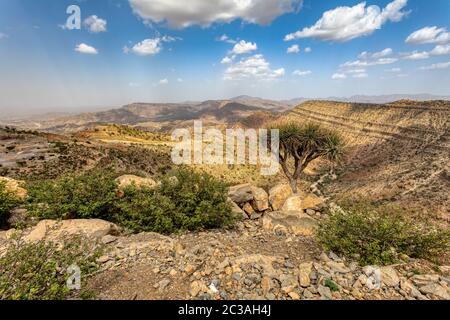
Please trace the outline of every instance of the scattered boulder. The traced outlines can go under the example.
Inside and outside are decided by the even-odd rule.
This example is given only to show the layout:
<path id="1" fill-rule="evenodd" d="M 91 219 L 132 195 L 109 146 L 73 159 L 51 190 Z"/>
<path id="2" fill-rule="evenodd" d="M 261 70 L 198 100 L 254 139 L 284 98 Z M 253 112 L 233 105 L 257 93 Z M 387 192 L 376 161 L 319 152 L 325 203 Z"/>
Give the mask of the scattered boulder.
<path id="1" fill-rule="evenodd" d="M 64 237 L 71 237 L 77 235 L 85 236 L 85 237 L 93 239 L 100 239 L 104 236 L 118 234 L 118 227 L 112 223 L 97 219 L 80 219 L 78 220 L 68 220 L 62 221 L 44 220 L 38 223 L 23 239 L 26 242 L 38 242 L 44 240 L 55 241 L 64 240 Z"/>
<path id="2" fill-rule="evenodd" d="M 308 262 L 300 264 L 299 269 L 299 283 L 301 287 L 306 288 L 310 286 L 311 284 L 310 274 L 311 274 L 313 266 L 313 263 L 311 262 Z"/>
<path id="3" fill-rule="evenodd" d="M 390 267 L 383 267 L 381 268 L 380 269 L 381 275 L 381 279 L 384 285 L 388 286 L 389 287 L 395 287 L 399 285 L 400 281 L 397 272 L 394 268 Z"/>
<path id="4" fill-rule="evenodd" d="M 411 279 L 411 280 L 415 285 L 420 286 L 424 286 L 431 283 L 435 283 L 439 282 L 440 277 L 436 274 L 430 274 L 426 275 L 414 275 Z"/>
<path id="5" fill-rule="evenodd" d="M 238 217 L 242 217 L 244 219 L 248 219 L 248 215 L 233 201 L 232 202 L 231 198 L 228 198 L 228 200 L 231 206 L 232 210 L 233 213 Z"/>
<path id="6" fill-rule="evenodd" d="M 253 197 L 252 186 L 249 184 L 240 184 L 242 185 L 233 186 L 229 188 L 228 197 L 234 202 L 239 205 L 252 201 L 254 196 Z"/>
<path id="7" fill-rule="evenodd" d="M 243 207 L 244 212 L 246 213 L 250 216 L 255 213 L 255 211 L 250 203 L 246 203 Z"/>
<path id="8" fill-rule="evenodd" d="M 302 200 L 302 208 L 303 210 L 310 209 L 318 207 L 323 204 L 323 200 L 315 195 L 311 194 L 307 194 Z"/>
<path id="9" fill-rule="evenodd" d="M 281 210 L 284 211 L 299 211 L 303 210 L 303 196 L 296 194 L 297 195 L 290 196 L 285 202 Z"/>
<path id="10" fill-rule="evenodd" d="M 273 231 L 277 233 L 280 232 L 287 234 L 292 233 L 290 234 L 305 236 L 312 236 L 318 227 L 318 222 L 314 219 L 301 212 L 297 211 L 276 211 L 266 214 L 263 218 L 263 228 L 267 230 Z"/>
<path id="11" fill-rule="evenodd" d="M 333 272 L 338 273 L 345 274 L 351 272 L 351 270 L 347 267 L 346 267 L 344 263 L 340 262 L 333 261 L 329 261 L 326 264 Z"/>
<path id="12" fill-rule="evenodd" d="M 288 198 L 293 194 L 292 190 L 290 186 L 286 184 L 278 184 L 269 190 L 269 202 L 272 207 L 273 210 L 276 211 L 281 209 Z"/>
<path id="13" fill-rule="evenodd" d="M 17 196 L 20 200 L 25 200 L 27 196 L 27 190 L 21 187 L 21 186 L 24 182 L 16 180 L 11 178 L 5 177 L 0 177 L 0 182 L 4 182 L 5 184 L 6 190 L 7 190 Z"/>
<path id="14" fill-rule="evenodd" d="M 265 211 L 269 209 L 269 197 L 267 193 L 264 189 L 255 187 L 252 187 L 253 198 L 253 206 L 255 210 L 261 212 Z"/>
<path id="15" fill-rule="evenodd" d="M 424 294 L 429 294 L 445 300 L 450 300 L 450 295 L 449 290 L 445 288 L 441 285 L 437 283 L 431 283 L 427 285 L 419 288 L 420 292 Z"/>

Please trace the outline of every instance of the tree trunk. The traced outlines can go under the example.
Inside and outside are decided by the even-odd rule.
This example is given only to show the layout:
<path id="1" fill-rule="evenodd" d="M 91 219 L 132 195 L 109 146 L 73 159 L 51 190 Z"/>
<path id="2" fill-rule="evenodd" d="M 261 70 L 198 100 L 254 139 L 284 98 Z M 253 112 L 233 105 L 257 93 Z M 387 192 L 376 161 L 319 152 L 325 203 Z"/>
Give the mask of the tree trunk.
<path id="1" fill-rule="evenodd" d="M 289 183 L 291 188 L 293 192 L 293 194 L 297 194 L 298 191 L 297 186 L 297 179 L 293 178 L 289 178 Z"/>

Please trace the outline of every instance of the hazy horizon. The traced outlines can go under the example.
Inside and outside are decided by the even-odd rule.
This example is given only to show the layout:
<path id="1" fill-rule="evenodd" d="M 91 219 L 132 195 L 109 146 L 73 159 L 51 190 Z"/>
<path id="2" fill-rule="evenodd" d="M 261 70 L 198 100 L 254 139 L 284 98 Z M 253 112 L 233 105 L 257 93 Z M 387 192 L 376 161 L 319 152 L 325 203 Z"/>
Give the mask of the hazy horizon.
<path id="1" fill-rule="evenodd" d="M 348 97 L 357 95 L 426 94 L 448 96 L 450 85 L 450 2 L 446 0 L 427 2 L 419 0 L 346 0 L 339 1 L 285 0 L 221 0 L 216 3 L 202 0 L 192 0 L 190 12 L 185 11 L 181 2 L 169 6 L 162 0 L 119 0 L 104 2 L 61 0 L 5 0 L 0 2 L 0 110 L 3 116 L 26 115 L 60 112 L 75 113 L 118 107 L 134 102 L 169 103 L 223 99 L 244 95 L 274 100 L 287 100 L 303 97 L 309 98 Z M 79 9 L 80 28 L 71 29 L 73 11 L 65 12 L 74 3 Z"/>

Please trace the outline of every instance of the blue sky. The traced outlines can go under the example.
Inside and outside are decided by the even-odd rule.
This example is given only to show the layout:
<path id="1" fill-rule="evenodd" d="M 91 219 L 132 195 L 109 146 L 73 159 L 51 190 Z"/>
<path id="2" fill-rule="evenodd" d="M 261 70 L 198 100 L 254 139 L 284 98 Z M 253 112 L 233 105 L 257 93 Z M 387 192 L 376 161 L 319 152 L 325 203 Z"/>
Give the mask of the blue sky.
<path id="1" fill-rule="evenodd" d="M 63 111 L 76 108 L 117 106 L 133 102 L 171 102 L 227 98 L 243 94 L 275 99 L 306 97 L 347 96 L 359 94 L 426 93 L 450 95 L 450 1 L 446 0 L 340 0 L 193 0 L 187 1 L 167 0 L 0 0 L 0 111 L 5 112 Z M 81 11 L 81 29 L 69 30 L 65 24 L 69 16 L 65 11 L 69 5 L 78 5 Z"/>

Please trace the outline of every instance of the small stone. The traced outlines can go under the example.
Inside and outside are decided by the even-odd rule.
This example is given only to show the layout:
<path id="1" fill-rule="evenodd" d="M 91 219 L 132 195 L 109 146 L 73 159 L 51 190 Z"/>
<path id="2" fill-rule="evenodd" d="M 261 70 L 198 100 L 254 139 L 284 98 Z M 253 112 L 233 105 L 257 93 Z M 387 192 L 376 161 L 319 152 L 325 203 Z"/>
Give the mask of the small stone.
<path id="1" fill-rule="evenodd" d="M 312 299 L 314 297 L 313 293 L 312 293 L 307 289 L 305 289 L 303 293 L 303 298 L 306 299 Z"/>
<path id="2" fill-rule="evenodd" d="M 174 269 L 172 269 L 169 273 L 170 276 L 173 277 L 177 276 L 178 272 Z"/>
<path id="3" fill-rule="evenodd" d="M 271 279 L 269 277 L 265 276 L 264 276 L 261 281 L 261 287 L 263 291 L 263 292 L 267 294 L 270 291 L 271 287 Z"/>
<path id="4" fill-rule="evenodd" d="M 329 258 L 337 262 L 342 262 L 342 259 L 333 252 L 330 252 L 329 254 Z"/>
<path id="5" fill-rule="evenodd" d="M 311 262 L 308 262 L 300 264 L 299 269 L 299 280 L 300 286 L 305 288 L 310 286 L 311 282 L 310 275 L 312 271 L 313 263 Z"/>
<path id="6" fill-rule="evenodd" d="M 117 237 L 111 235 L 107 235 L 103 237 L 102 236 L 101 242 L 104 244 L 109 244 L 114 242 L 117 241 Z"/>
<path id="7" fill-rule="evenodd" d="M 359 290 L 355 288 L 354 288 L 351 293 L 353 297 L 354 297 L 359 300 L 363 298 L 363 295 L 360 290 Z"/>
<path id="8" fill-rule="evenodd" d="M 288 294 L 291 299 L 294 300 L 300 300 L 300 295 L 298 293 L 294 292 L 291 292 Z"/>
<path id="9" fill-rule="evenodd" d="M 184 272 L 188 274 L 188 275 L 192 274 L 195 270 L 195 267 L 191 265 L 187 265 L 184 270 Z"/>
<path id="10" fill-rule="evenodd" d="M 399 285 L 400 281 L 400 280 L 397 273 L 395 269 L 391 267 L 382 267 L 381 269 L 380 267 L 381 276 L 381 280 L 386 286 L 391 287 L 395 287 Z"/>
<path id="11" fill-rule="evenodd" d="M 160 269 L 161 268 L 157 267 L 153 269 L 152 268 L 152 272 L 156 274 L 160 273 Z"/>
<path id="12" fill-rule="evenodd" d="M 111 260 L 112 259 L 108 256 L 102 256 L 98 258 L 97 261 L 99 263 L 103 264 Z"/>
<path id="13" fill-rule="evenodd" d="M 191 283 L 190 288 L 190 295 L 193 297 L 197 297 L 200 292 L 201 291 L 203 286 L 202 285 L 199 281 L 195 281 Z"/>
<path id="14" fill-rule="evenodd" d="M 321 297 L 325 299 L 330 300 L 332 299 L 332 294 L 330 288 L 320 285 L 319 285 L 318 289 L 317 287 L 318 292 L 321 296 Z"/>
<path id="15" fill-rule="evenodd" d="M 316 212 L 314 211 L 316 210 L 310 209 L 306 209 L 306 214 L 308 214 L 310 216 L 314 216 Z"/>
<path id="16" fill-rule="evenodd" d="M 327 266 L 334 272 L 345 274 L 350 272 L 350 269 L 346 267 L 344 263 L 340 262 L 331 261 L 327 262 Z"/>
<path id="17" fill-rule="evenodd" d="M 164 290 L 168 287 L 171 282 L 169 279 L 165 279 L 161 280 L 158 284 L 159 290 L 163 291 Z"/>

